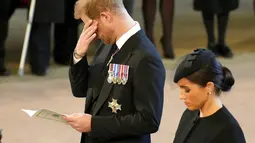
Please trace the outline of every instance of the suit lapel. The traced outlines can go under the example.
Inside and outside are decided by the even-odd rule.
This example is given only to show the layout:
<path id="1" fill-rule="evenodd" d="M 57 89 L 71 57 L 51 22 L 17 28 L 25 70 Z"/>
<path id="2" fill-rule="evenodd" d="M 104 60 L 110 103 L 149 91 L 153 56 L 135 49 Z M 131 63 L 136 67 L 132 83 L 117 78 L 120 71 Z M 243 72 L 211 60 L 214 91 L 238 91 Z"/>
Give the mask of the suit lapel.
<path id="1" fill-rule="evenodd" d="M 121 64 L 126 64 L 132 55 L 135 48 L 137 48 L 137 45 L 140 34 L 139 33 L 141 32 L 139 32 L 137 33 L 131 37 L 130 38 L 123 46 L 119 52 L 115 55 L 112 61 L 112 63 Z M 93 111 L 93 115 L 96 115 L 109 96 L 110 94 L 110 92 L 113 86 L 113 84 L 109 84 L 107 80 L 107 78 L 105 78 L 104 83 L 101 90 L 95 107 Z"/>
<path id="2" fill-rule="evenodd" d="M 90 112 L 90 108 L 93 98 L 92 99 L 93 95 L 92 96 L 93 92 L 93 89 L 89 88 L 91 89 L 88 89 L 87 94 L 85 108 L 85 113 L 89 113 Z"/>
<path id="3" fill-rule="evenodd" d="M 198 118 L 199 118 L 198 114 L 199 112 L 200 111 L 196 112 L 197 113 L 193 115 L 195 116 L 192 116 L 189 120 L 188 124 L 183 127 L 184 128 L 182 132 L 181 130 L 181 135 L 179 137 L 179 142 L 177 143 L 184 143 L 189 134 L 195 125 Z"/>
<path id="4" fill-rule="evenodd" d="M 105 66 L 104 68 L 105 62 L 106 61 L 107 61 L 109 57 L 109 55 L 111 52 L 112 47 L 113 49 L 112 45 L 106 45 L 101 49 L 103 49 L 100 53 L 96 60 L 97 65 L 99 63 L 103 63 L 104 63 L 104 64 L 102 64 L 102 68 L 99 70 L 101 70 L 100 74 L 104 74 Z M 93 98 L 96 99 L 100 92 L 101 88 L 93 88 L 93 92 L 92 95 L 93 93 Z"/>
<path id="5" fill-rule="evenodd" d="M 95 56 L 94 60 L 90 63 L 91 66 L 101 63 L 103 63 L 107 58 L 107 57 L 109 54 L 111 50 L 111 45 L 107 45 L 101 44 L 100 45 L 95 55 Z M 100 89 L 96 88 L 89 88 L 87 94 L 85 108 L 85 113 L 89 113 L 90 107 L 91 109 L 91 105 L 93 102 L 93 98 L 99 94 L 100 93 Z"/>

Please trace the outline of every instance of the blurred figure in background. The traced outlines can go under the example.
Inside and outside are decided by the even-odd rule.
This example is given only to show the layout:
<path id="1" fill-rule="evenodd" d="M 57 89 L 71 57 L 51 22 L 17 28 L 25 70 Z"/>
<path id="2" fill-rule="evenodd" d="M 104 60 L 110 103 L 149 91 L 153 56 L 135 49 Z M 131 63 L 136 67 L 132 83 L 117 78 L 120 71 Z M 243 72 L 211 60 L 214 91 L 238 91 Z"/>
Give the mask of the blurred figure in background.
<path id="1" fill-rule="evenodd" d="M 134 0 L 123 0 L 123 3 L 126 9 L 130 16 L 131 15 L 132 17 L 134 5 Z"/>
<path id="2" fill-rule="evenodd" d="M 29 52 L 28 54 L 29 58 L 30 66 L 32 74 L 39 75 L 37 76 L 42 76 L 46 74 L 46 71 L 49 65 L 50 59 L 50 51 L 51 27 L 52 23 L 63 23 L 65 18 L 64 14 L 65 6 L 64 7 L 65 1 L 61 0 L 37 0 L 35 6 L 35 10 L 34 17 L 32 25 L 30 38 L 29 45 L 29 49 L 28 47 Z"/>
<path id="3" fill-rule="evenodd" d="M 201 11 L 204 25 L 206 30 L 208 41 L 208 43 L 207 48 L 213 51 L 216 55 L 221 56 L 228 58 L 233 57 L 233 54 L 231 50 L 227 45 L 225 40 L 226 32 L 228 25 L 229 17 L 229 13 L 234 10 L 238 8 L 239 4 L 239 0 L 206 0 L 208 1 L 202 0 L 194 0 L 194 10 L 197 11 Z M 217 16 L 218 34 L 218 41 L 216 42 L 214 34 L 214 17 Z"/>
<path id="4" fill-rule="evenodd" d="M 255 13 L 255 0 L 253 0 L 253 5 L 254 15 Z"/>
<path id="5" fill-rule="evenodd" d="M 54 60 L 57 64 L 64 65 L 68 65 L 70 60 L 70 56 L 71 56 L 74 49 L 76 45 L 78 38 L 78 31 L 79 21 L 74 19 L 73 12 L 74 14 L 74 5 L 76 1 L 77 0 L 64 0 L 65 2 L 65 9 L 64 14 L 65 20 L 64 18 L 64 23 L 56 23 L 54 29 L 55 27 L 54 34 L 54 40 L 55 38 L 54 45 L 53 56 Z"/>
<path id="6" fill-rule="evenodd" d="M 9 69 L 8 70 L 5 64 L 5 44 L 8 34 L 8 29 L 9 21 L 11 17 L 15 10 L 15 9 L 19 3 L 19 0 L 1 0 L 0 3 L 0 76 L 7 76 L 11 73 Z"/>
<path id="7" fill-rule="evenodd" d="M 31 68 L 32 74 L 40 76 L 45 76 L 49 65 L 50 59 L 51 32 L 51 28 L 53 23 L 55 24 L 54 39 L 55 40 L 54 45 L 54 52 L 53 50 L 54 61 L 58 64 L 64 65 L 68 64 L 70 57 L 75 46 L 77 41 L 78 35 L 78 22 L 73 17 L 73 7 L 76 0 L 37 0 L 35 8 L 34 19 L 31 32 L 29 47 L 29 60 Z"/>
<path id="8" fill-rule="evenodd" d="M 73 18 L 73 11 L 74 4 L 76 0 L 36 0 L 34 19 L 32 25 L 30 38 L 29 42 L 28 55 L 32 74 L 42 76 L 46 74 L 46 71 L 49 65 L 51 52 L 50 53 L 51 41 L 50 42 L 51 36 L 52 24 L 55 23 L 54 40 L 54 50 L 53 52 L 54 60 L 57 64 L 66 65 L 68 64 L 70 57 L 75 46 L 78 38 L 78 21 Z M 0 76 L 5 76 L 10 75 L 10 71 L 6 68 L 4 60 L 5 58 L 5 42 L 7 38 L 8 32 L 8 23 L 10 18 L 14 11 L 18 7 L 23 7 L 21 8 L 29 7 L 30 0 L 1 0 L 0 3 Z"/>
<path id="9" fill-rule="evenodd" d="M 160 13 L 162 21 L 163 35 L 160 41 L 162 45 L 164 53 L 164 57 L 166 58 L 173 59 L 175 58 L 172 46 L 172 30 L 173 26 L 174 8 L 174 0 L 160 0 Z M 145 32 L 146 30 L 147 35 L 151 41 L 155 44 L 154 37 L 154 27 L 156 12 L 157 1 L 155 0 L 143 0 L 142 3 L 142 9 L 144 20 Z"/>

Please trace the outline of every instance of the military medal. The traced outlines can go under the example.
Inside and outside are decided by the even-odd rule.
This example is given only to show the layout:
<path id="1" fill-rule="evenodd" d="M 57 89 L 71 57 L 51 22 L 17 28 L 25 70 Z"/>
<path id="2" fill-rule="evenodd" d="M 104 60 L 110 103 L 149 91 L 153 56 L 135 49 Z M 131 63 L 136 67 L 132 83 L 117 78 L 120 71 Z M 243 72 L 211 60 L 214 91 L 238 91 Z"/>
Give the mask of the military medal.
<path id="1" fill-rule="evenodd" d="M 117 80 L 118 84 L 120 84 L 122 83 L 121 73 L 122 74 L 123 65 L 119 65 L 118 76 L 118 82 Z"/>
<path id="2" fill-rule="evenodd" d="M 122 84 L 124 71 L 124 65 L 121 65 L 120 76 L 120 83 L 118 84 Z"/>
<path id="3" fill-rule="evenodd" d="M 129 66 L 127 65 L 123 65 L 124 67 L 124 71 L 122 80 L 122 84 L 125 85 L 127 83 L 128 79 L 129 70 Z"/>
<path id="4" fill-rule="evenodd" d="M 109 67 L 108 74 L 108 78 L 107 79 L 108 83 L 112 83 L 113 79 L 113 64 L 110 64 Z"/>
<path id="5" fill-rule="evenodd" d="M 121 83 L 120 74 L 121 65 L 117 64 L 117 68 L 116 79 L 116 83 L 119 83 L 117 84 Z"/>
<path id="6" fill-rule="evenodd" d="M 117 64 L 113 64 L 114 73 L 113 82 L 115 85 L 117 82 Z"/>
<path id="7" fill-rule="evenodd" d="M 118 101 L 117 99 L 112 99 L 112 102 L 108 102 L 108 108 L 109 106 L 112 110 L 112 113 L 117 113 L 118 110 L 122 111 L 121 110 L 121 106 L 122 105 L 118 104 L 117 100 Z"/>

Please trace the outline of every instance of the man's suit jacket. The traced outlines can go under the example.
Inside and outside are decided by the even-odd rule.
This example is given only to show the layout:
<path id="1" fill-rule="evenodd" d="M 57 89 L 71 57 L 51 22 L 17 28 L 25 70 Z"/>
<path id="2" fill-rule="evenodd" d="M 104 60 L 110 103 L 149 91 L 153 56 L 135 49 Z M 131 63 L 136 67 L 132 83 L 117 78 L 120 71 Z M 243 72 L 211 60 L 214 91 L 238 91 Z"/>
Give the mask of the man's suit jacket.
<path id="1" fill-rule="evenodd" d="M 111 63 L 127 65 L 129 66 L 129 73 L 128 82 L 124 85 L 115 84 L 107 82 L 107 75 L 108 68 L 106 65 L 111 54 L 111 45 L 106 45 L 102 44 L 99 48 L 91 64 L 88 64 L 86 57 L 74 65 L 73 62 L 69 71 L 69 76 L 73 95 L 76 97 L 86 97 L 85 113 L 92 114 L 92 131 L 89 133 L 83 133 L 82 136 L 81 143 L 86 143 L 90 142 L 97 143 L 101 142 L 114 143 L 150 143 L 150 134 L 157 132 L 160 124 L 162 113 L 164 92 L 165 74 L 165 69 L 160 56 L 155 47 L 146 36 L 143 30 L 140 30 L 128 40 L 114 57 Z M 113 113 L 111 108 L 107 106 L 112 99 L 116 99 L 121 106 L 121 110 L 118 110 L 117 113 Z"/>
<path id="2" fill-rule="evenodd" d="M 34 15 L 34 17 L 33 22 L 44 23 L 63 23 L 65 19 L 65 0 L 36 0 Z"/>

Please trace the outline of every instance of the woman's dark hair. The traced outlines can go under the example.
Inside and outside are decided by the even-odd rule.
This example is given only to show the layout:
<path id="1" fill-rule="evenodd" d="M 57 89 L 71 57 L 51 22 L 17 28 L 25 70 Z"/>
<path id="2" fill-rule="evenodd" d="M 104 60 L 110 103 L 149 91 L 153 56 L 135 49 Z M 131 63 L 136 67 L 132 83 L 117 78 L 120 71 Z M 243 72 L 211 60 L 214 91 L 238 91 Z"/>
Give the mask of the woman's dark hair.
<path id="1" fill-rule="evenodd" d="M 192 82 L 199 85 L 203 87 L 205 87 L 208 82 L 213 82 L 215 86 L 215 91 L 217 95 L 220 95 L 221 91 L 226 92 L 230 91 L 235 82 L 235 80 L 233 76 L 231 71 L 226 67 L 222 66 L 216 58 L 212 58 L 208 64 L 199 70 L 192 74 L 187 77 L 186 78 Z"/>

